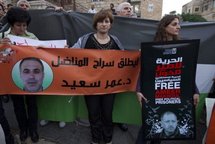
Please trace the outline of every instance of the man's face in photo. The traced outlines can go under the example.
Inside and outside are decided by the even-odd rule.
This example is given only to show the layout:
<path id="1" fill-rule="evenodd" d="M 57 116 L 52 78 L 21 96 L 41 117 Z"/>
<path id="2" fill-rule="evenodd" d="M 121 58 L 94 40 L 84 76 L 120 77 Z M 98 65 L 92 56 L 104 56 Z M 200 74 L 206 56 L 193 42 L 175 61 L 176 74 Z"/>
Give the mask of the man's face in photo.
<path id="1" fill-rule="evenodd" d="M 24 86 L 24 90 L 30 92 L 35 92 L 42 91 L 42 85 L 44 77 L 44 74 L 43 69 L 41 65 L 38 61 L 34 60 L 25 60 L 22 64 L 20 68 L 20 76 L 23 81 Z"/>
<path id="2" fill-rule="evenodd" d="M 177 126 L 177 116 L 176 118 L 175 114 L 171 113 L 167 114 L 164 114 L 164 115 L 161 121 L 162 122 L 162 126 L 166 134 L 173 134 L 174 133 Z"/>

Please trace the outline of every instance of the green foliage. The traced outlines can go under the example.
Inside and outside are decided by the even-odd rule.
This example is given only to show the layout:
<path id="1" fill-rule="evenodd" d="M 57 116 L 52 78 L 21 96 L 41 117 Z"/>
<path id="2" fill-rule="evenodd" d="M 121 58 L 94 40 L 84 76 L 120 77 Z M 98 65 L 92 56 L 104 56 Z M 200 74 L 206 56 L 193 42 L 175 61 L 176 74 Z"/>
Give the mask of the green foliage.
<path id="1" fill-rule="evenodd" d="M 184 12 L 181 16 L 183 20 L 183 21 L 196 22 L 206 22 L 207 20 L 200 15 L 194 14 L 188 14 L 190 13 L 184 14 Z"/>

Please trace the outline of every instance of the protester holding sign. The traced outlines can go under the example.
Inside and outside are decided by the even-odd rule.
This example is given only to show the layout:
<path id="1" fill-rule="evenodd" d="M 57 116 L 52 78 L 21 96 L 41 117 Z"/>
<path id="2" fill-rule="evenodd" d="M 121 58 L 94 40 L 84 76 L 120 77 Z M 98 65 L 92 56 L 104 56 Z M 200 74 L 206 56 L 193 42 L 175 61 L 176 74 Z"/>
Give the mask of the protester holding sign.
<path id="1" fill-rule="evenodd" d="M 155 42 L 160 42 L 175 41 L 180 39 L 179 36 L 180 27 L 179 22 L 180 18 L 178 16 L 174 15 L 167 15 L 163 17 L 159 23 L 158 26 L 154 39 Z M 142 105 L 142 104 L 143 99 L 146 103 L 147 102 L 147 98 L 140 92 L 139 93 L 140 89 L 139 87 L 137 94 L 139 103 Z M 195 107 L 198 103 L 199 99 L 199 92 L 197 86 L 196 88 L 193 96 L 194 102 Z M 138 144 L 140 143 L 142 144 L 147 142 L 141 138 L 142 136 L 141 137 L 143 130 L 142 128 L 139 133 L 139 135 L 136 143 Z M 161 142 L 161 140 L 159 140 L 159 137 L 156 137 L 156 140 L 152 140 L 151 143 L 152 144 L 160 144 Z M 176 137 L 179 138 L 181 137 Z M 155 138 L 154 136 L 153 138 Z"/>
<path id="2" fill-rule="evenodd" d="M 13 95 L 12 97 L 14 108 L 20 131 L 20 140 L 24 142 L 27 138 L 29 132 L 32 141 L 36 143 L 39 139 L 39 137 L 37 131 L 37 121 L 38 117 L 37 110 L 36 96 L 34 95 L 29 96 L 19 95 Z M 7 38 L 8 33 L 9 34 L 33 39 L 37 39 L 37 38 L 34 34 L 27 31 L 27 28 L 31 20 L 30 14 L 25 10 L 21 8 L 15 7 L 13 8 L 12 8 L 8 11 L 6 16 L 9 24 L 10 24 L 10 29 L 7 31 L 0 34 L 1 39 L 2 38 L 0 42 L 3 43 L 11 44 L 11 42 L 9 38 Z M 27 107 L 27 112 L 26 110 Z"/>
<path id="3" fill-rule="evenodd" d="M 30 3 L 26 0 L 19 0 L 17 3 L 17 7 L 19 7 L 25 10 L 29 10 L 30 8 Z M 8 22 L 7 21 L 6 15 L 5 15 L 1 18 L 0 22 L 2 25 L 3 31 L 8 30 L 9 26 Z M 9 95 L 6 95 L 2 96 L 3 103 L 4 102 L 6 103 L 9 102 Z M 11 4 L 7 4 L 7 11 L 12 7 L 14 6 Z"/>
<path id="4" fill-rule="evenodd" d="M 21 8 L 25 10 L 29 10 L 30 9 L 30 3 L 27 0 L 19 0 L 17 3 L 16 6 Z M 9 26 L 7 21 L 6 15 L 3 16 L 0 21 L 1 24 L 2 24 L 2 29 L 5 31 L 5 30 L 8 30 Z M 11 4 L 6 5 L 8 6 L 10 5 L 11 7 L 10 8 L 8 7 L 7 11 L 9 11 L 10 8 L 11 8 L 13 5 L 11 6 Z"/>
<path id="5" fill-rule="evenodd" d="M 19 0 L 17 3 L 17 7 L 19 7 L 25 10 L 29 10 L 30 8 L 30 3 L 26 0 Z"/>
<path id="6" fill-rule="evenodd" d="M 111 144 L 112 142 L 113 128 L 112 115 L 113 107 L 115 96 L 115 94 L 103 94 L 99 95 L 86 95 L 85 98 L 86 103 L 88 111 L 91 128 L 92 140 L 92 144 L 99 144 L 103 137 L 103 139 L 106 144 Z M 102 10 L 95 14 L 94 16 L 93 23 L 93 27 L 96 31 L 96 33 L 89 33 L 81 37 L 72 47 L 75 48 L 86 48 L 90 49 L 107 50 L 122 50 L 124 49 L 121 44 L 117 37 L 109 34 L 109 29 L 110 31 L 113 21 L 113 16 L 110 10 Z"/>
<path id="7" fill-rule="evenodd" d="M 179 40 L 180 38 L 179 39 L 180 23 L 179 25 L 180 18 L 178 16 L 174 15 L 167 15 L 163 17 L 159 23 L 156 34 L 154 40 L 157 41 L 161 41 L 165 42 L 166 41 L 170 41 Z M 195 107 L 198 104 L 199 100 L 199 91 L 196 85 L 195 91 L 193 96 L 194 102 Z"/>
<path id="8" fill-rule="evenodd" d="M 156 34 L 154 40 L 155 41 L 164 41 L 162 42 L 168 41 L 172 41 L 181 39 L 179 37 L 180 24 L 179 26 L 179 17 L 175 15 L 167 15 L 163 17 L 159 23 Z M 199 92 L 197 87 L 196 86 L 195 92 L 193 96 L 194 101 L 194 105 L 197 105 L 199 101 Z M 139 92 L 137 92 L 138 100 L 140 103 L 141 105 L 142 101 L 143 100 L 148 100 Z"/>

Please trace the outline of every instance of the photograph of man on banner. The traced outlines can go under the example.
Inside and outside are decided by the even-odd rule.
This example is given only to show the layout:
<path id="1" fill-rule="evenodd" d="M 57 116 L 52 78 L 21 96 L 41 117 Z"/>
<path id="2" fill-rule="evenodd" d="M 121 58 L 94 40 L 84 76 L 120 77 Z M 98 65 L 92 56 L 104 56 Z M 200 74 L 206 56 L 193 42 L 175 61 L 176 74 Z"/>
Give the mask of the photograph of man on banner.
<path id="1" fill-rule="evenodd" d="M 25 57 L 19 61 L 13 66 L 12 73 L 12 78 L 14 83 L 17 87 L 23 91 L 31 93 L 34 93 L 41 92 L 47 89 L 51 84 L 53 80 L 53 73 L 49 65 L 44 61 L 38 58 L 34 57 Z"/>
<path id="2" fill-rule="evenodd" d="M 163 113 L 160 118 L 161 126 L 162 128 L 160 132 L 156 133 L 153 135 L 150 134 L 146 137 L 149 138 L 182 138 L 187 137 L 182 133 L 180 132 L 179 128 L 177 115 L 173 112 L 169 111 L 167 111 Z"/>
<path id="3" fill-rule="evenodd" d="M 44 78 L 44 67 L 41 60 L 37 58 L 26 58 L 21 60 L 19 67 L 20 69 L 20 76 L 23 82 L 24 86 L 24 91 L 33 92 L 43 91 L 43 86 L 42 86 Z"/>

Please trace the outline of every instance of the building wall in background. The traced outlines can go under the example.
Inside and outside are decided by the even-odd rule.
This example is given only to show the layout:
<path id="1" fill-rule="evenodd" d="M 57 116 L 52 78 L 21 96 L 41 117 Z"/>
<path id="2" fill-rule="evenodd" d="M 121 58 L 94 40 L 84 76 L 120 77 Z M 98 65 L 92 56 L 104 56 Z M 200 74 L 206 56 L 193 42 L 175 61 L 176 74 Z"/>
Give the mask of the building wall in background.
<path id="1" fill-rule="evenodd" d="M 192 0 L 192 1 L 188 3 L 183 6 L 182 11 L 184 13 L 197 14 L 202 16 L 208 21 L 215 21 L 215 0 Z"/>
<path id="2" fill-rule="evenodd" d="M 162 8 L 163 0 L 130 0 L 130 2 L 133 7 L 134 12 L 136 13 L 138 17 L 147 19 L 160 20 L 162 13 Z M 91 4 L 94 4 L 97 11 L 101 10 L 102 9 L 106 9 L 110 8 L 110 3 L 113 3 L 115 7 L 116 8 L 121 2 L 128 1 L 126 0 L 75 0 L 75 1 L 78 5 L 80 4 L 88 10 L 89 8 L 90 10 Z M 55 1 L 57 0 L 52 0 Z M 49 1 L 51 0 L 47 0 Z M 85 12 L 87 12 L 86 10 Z"/>

